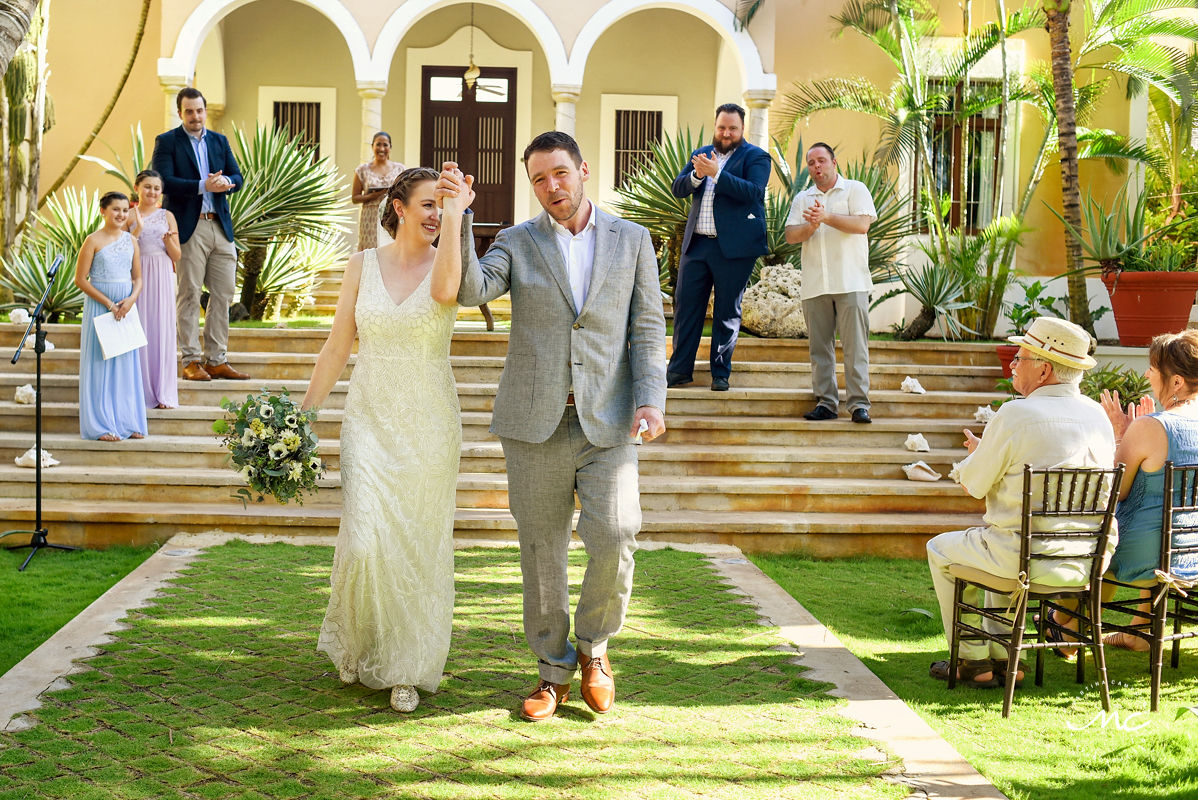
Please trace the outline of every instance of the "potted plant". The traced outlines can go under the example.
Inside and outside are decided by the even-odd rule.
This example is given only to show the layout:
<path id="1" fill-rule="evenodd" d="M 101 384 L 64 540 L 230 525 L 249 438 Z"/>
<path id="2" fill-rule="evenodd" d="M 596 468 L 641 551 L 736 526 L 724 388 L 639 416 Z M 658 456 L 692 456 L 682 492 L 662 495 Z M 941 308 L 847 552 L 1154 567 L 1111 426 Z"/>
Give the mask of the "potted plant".
<path id="1" fill-rule="evenodd" d="M 1066 222 L 1066 227 L 1080 239 L 1087 259 L 1101 267 L 1101 277 L 1110 297 L 1121 346 L 1147 346 L 1155 335 L 1186 329 L 1198 288 L 1198 268 L 1191 245 L 1165 240 L 1163 234 L 1185 221 L 1184 218 L 1151 231 L 1146 231 L 1146 193 L 1142 191 L 1130 207 L 1126 191 L 1121 189 L 1108 212 L 1088 192 L 1083 208 L 1084 236 Z"/>
<path id="2" fill-rule="evenodd" d="M 1055 316 L 1063 318 L 1067 316 L 1055 306 L 1056 298 L 1044 294 L 1047 285 L 1039 279 L 1031 282 L 1017 281 L 1018 285 L 1024 290 L 1024 301 L 1020 303 L 1013 303 L 1008 310 L 1008 316 L 1011 322 L 1011 335 L 1020 336 L 1025 334 L 1032 321 L 1048 312 Z M 1020 346 L 1005 342 L 995 346 L 1006 379 L 1012 376 L 1011 363 Z"/>

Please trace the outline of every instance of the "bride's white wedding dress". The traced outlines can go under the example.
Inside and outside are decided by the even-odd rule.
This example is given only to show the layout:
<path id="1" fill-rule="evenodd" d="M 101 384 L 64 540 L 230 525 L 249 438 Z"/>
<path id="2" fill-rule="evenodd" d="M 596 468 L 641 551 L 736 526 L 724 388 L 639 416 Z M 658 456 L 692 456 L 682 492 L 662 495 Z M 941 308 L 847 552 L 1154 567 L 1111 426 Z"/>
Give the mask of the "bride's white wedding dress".
<path id="1" fill-rule="evenodd" d="M 342 675 L 355 675 L 363 685 L 377 690 L 403 684 L 434 692 L 440 683 L 449 647 L 454 599 L 452 533 L 461 438 L 460 411 L 448 351 L 457 307 L 440 305 L 430 297 L 431 272 L 410 295 L 397 304 L 383 286 L 375 249 L 365 250 L 355 313 L 360 348 L 349 386 L 341 432 L 342 517 L 334 559 L 331 596 L 317 648 L 328 654 Z"/>

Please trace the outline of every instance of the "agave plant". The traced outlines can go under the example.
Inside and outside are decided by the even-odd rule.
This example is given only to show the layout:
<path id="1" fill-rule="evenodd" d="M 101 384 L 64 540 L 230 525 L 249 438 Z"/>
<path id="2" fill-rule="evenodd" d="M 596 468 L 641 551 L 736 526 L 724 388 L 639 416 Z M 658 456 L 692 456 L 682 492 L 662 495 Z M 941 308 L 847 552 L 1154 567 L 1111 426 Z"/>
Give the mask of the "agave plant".
<path id="1" fill-rule="evenodd" d="M 678 198 L 673 195 L 672 184 L 689 161 L 692 152 L 700 146 L 705 136 L 701 127 L 696 140 L 688 129 L 673 136 L 664 132 L 661 142 L 649 142 L 651 155 L 641 167 L 632 174 L 618 190 L 620 198 L 612 206 L 623 218 L 642 225 L 648 229 L 657 243 L 659 261 L 669 276 L 668 285 L 663 284 L 663 292 L 673 295 L 681 252 L 681 245 L 692 201 L 691 197 Z"/>
<path id="2" fill-rule="evenodd" d="M 130 126 L 131 158 L 129 165 L 125 164 L 119 153 L 111 145 L 106 145 L 113 156 L 114 161 L 109 161 L 95 156 L 87 155 L 80 156 L 81 160 L 88 161 L 104 168 L 106 174 L 114 177 L 123 183 L 127 190 L 132 193 L 134 189 L 134 180 L 137 174 L 147 167 L 148 162 L 145 154 L 144 139 L 140 121 L 134 126 Z"/>
<path id="3" fill-rule="evenodd" d="M 965 331 L 958 318 L 958 312 L 971 306 L 970 302 L 963 299 L 965 284 L 963 276 L 951 266 L 937 261 L 932 261 L 922 268 L 905 268 L 897 273 L 901 288 L 893 288 L 875 300 L 871 307 L 905 292 L 910 294 L 920 306 L 920 313 L 898 333 L 899 340 L 910 341 L 924 336 L 938 320 L 942 328 L 951 338 L 960 338 Z M 926 253 L 929 246 L 923 244 Z"/>
<path id="4" fill-rule="evenodd" d="M 272 299 L 286 295 L 293 299 L 293 304 L 301 304 L 310 296 L 315 283 L 321 273 L 341 263 L 348 256 L 349 249 L 340 236 L 321 237 L 299 236 L 268 245 L 258 281 L 262 307 L 250 310 L 253 317 L 261 318 Z"/>
<path id="5" fill-rule="evenodd" d="M 259 285 L 270 245 L 301 237 L 327 238 L 348 231 L 348 195 L 344 179 L 328 157 L 314 161 L 314 150 L 298 136 L 292 137 L 280 130 L 259 126 L 250 140 L 240 128 L 234 128 L 236 154 L 244 181 L 242 190 L 230 195 L 230 206 L 237 246 L 241 252 L 241 303 L 259 318 L 266 306 L 265 295 Z"/>
<path id="6" fill-rule="evenodd" d="M 48 269 L 59 251 L 53 244 L 45 243 L 39 247 L 30 242 L 5 263 L 5 274 L 0 277 L 0 285 L 11 291 L 18 305 L 28 305 L 31 309 L 46 289 Z M 77 315 L 83 305 L 84 295 L 74 283 L 75 269 L 75 260 L 64 258 L 64 262 L 57 272 L 42 310 L 49 322 L 55 322 L 64 316 Z"/>
<path id="7" fill-rule="evenodd" d="M 53 195 L 46 205 L 46 212 L 36 216 L 36 225 L 18 252 L 4 263 L 5 275 L 0 281 L 0 285 L 12 291 L 15 300 L 34 304 L 45 289 L 47 282 L 45 271 L 56 255 L 62 254 L 64 263 L 57 273 L 45 306 L 46 311 L 54 320 L 63 315 L 75 314 L 82 308 L 83 295 L 74 283 L 75 268 L 79 252 L 86 237 L 100 226 L 102 220 L 99 211 L 98 192 L 69 188 Z"/>

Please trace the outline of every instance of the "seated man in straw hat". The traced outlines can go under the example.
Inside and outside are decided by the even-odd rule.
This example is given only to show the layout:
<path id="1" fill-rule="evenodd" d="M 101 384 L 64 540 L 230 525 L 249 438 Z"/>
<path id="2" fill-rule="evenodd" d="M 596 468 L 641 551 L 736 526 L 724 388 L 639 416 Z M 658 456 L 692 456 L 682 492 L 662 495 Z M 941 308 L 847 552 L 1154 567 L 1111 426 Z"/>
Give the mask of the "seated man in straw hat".
<path id="1" fill-rule="evenodd" d="M 947 640 L 951 643 L 955 583 L 948 569 L 953 564 L 967 565 L 998 575 L 1015 576 L 1019 564 L 1022 499 L 1022 475 L 1025 463 L 1037 467 L 1112 467 L 1115 445 L 1112 427 L 1101 406 L 1078 391 L 1082 374 L 1097 363 L 1088 353 L 1092 338 L 1080 327 L 1066 320 L 1044 317 L 1035 319 L 1026 334 L 1008 339 L 1021 347 L 1013 362 L 1013 387 L 1024 399 L 1004 404 L 979 439 L 966 428 L 964 445 L 970 454 L 956 468 L 961 487 L 972 496 L 987 500 L 983 526 L 940 534 L 927 543 L 928 560 Z M 998 686 L 1002 672 L 993 663 L 994 658 L 1005 663 L 1006 651 L 996 643 L 961 641 L 957 676 L 966 685 L 981 688 Z M 1036 578 L 1051 585 L 1075 585 L 1086 582 L 1087 575 L 1077 560 L 1043 561 L 1048 572 Z M 932 663 L 931 676 L 947 681 L 950 666 L 946 660 Z M 967 588 L 965 601 L 977 604 L 979 589 Z M 1004 602 L 997 596 L 987 596 L 987 606 L 994 607 Z M 1108 550 L 1114 550 L 1113 535 Z"/>

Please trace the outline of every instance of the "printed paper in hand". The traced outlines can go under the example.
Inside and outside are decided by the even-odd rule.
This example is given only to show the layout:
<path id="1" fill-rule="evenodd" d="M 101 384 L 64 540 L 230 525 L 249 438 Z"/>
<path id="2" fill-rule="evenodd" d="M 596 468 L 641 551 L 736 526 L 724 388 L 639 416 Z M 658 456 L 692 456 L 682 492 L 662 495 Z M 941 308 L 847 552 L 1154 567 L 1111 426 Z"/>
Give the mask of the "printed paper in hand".
<path id="1" fill-rule="evenodd" d="M 147 340 L 139 318 L 137 307 L 133 306 L 120 322 L 116 320 L 113 312 L 109 312 L 94 318 L 95 328 L 105 361 L 107 360 L 147 345 Z"/>

